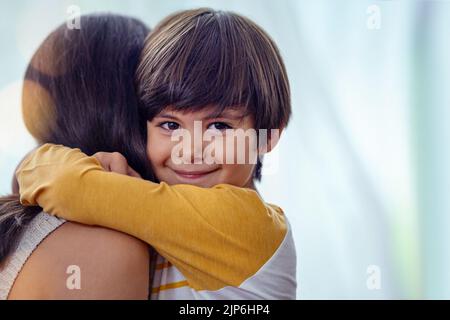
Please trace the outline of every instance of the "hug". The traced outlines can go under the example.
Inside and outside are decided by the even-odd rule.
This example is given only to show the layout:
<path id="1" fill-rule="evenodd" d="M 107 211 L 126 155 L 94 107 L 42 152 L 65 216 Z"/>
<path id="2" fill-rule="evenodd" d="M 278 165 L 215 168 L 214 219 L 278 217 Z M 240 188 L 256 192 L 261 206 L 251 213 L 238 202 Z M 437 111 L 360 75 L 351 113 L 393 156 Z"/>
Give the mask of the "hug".
<path id="1" fill-rule="evenodd" d="M 13 194 L 0 198 L 0 299 L 296 299 L 296 254 L 291 227 L 282 209 L 263 200 L 255 186 L 255 181 L 262 179 L 263 156 L 275 147 L 281 134 L 269 134 L 273 130 L 282 133 L 291 118 L 290 88 L 285 66 L 275 43 L 263 29 L 247 18 L 234 13 L 203 8 L 178 12 L 167 17 L 151 30 L 142 22 L 133 18 L 109 14 L 82 15 L 79 29 L 69 29 L 64 23 L 46 38 L 30 61 L 24 77 L 22 106 L 24 123 L 39 145 L 19 163 L 13 183 Z M 202 161 L 205 149 L 212 140 L 182 148 L 183 157 L 192 160 L 181 163 L 173 160 L 174 135 L 184 130 L 194 136 L 199 124 L 202 132 L 221 139 L 227 130 L 267 130 L 268 136 L 258 145 L 254 158 L 247 156 L 245 163 L 227 160 L 226 148 L 215 148 L 211 154 L 214 161 Z M 80 281 L 76 288 L 66 286 L 70 266 L 78 266 Z M 249 144 L 236 146 L 233 139 L 226 144 L 233 146 L 236 158 Z"/>

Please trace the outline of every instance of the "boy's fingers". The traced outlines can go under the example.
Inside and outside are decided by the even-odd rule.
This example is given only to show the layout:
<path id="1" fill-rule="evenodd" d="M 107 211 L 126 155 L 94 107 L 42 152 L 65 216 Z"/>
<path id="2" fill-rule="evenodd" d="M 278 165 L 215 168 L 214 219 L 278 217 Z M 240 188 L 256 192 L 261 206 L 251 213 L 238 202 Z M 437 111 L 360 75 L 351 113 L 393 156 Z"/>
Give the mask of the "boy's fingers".
<path id="1" fill-rule="evenodd" d="M 141 178 L 140 174 L 137 172 L 132 168 L 128 166 L 128 173 L 126 173 L 130 176 L 134 177 Z"/>
<path id="2" fill-rule="evenodd" d="M 139 178 L 141 177 L 135 170 L 128 166 L 126 158 L 121 154 L 117 152 L 109 153 L 103 152 L 99 152 L 93 155 L 101 164 L 104 170 L 120 174 L 127 175 Z"/>
<path id="3" fill-rule="evenodd" d="M 129 174 L 128 173 L 128 165 L 126 161 L 118 160 L 114 160 L 110 162 L 109 167 L 109 171 L 125 175 Z"/>
<path id="4" fill-rule="evenodd" d="M 105 158 L 105 154 L 102 152 L 98 152 L 93 155 L 94 158 L 96 158 L 104 170 L 109 171 L 110 171 L 109 164 L 109 163 Z"/>

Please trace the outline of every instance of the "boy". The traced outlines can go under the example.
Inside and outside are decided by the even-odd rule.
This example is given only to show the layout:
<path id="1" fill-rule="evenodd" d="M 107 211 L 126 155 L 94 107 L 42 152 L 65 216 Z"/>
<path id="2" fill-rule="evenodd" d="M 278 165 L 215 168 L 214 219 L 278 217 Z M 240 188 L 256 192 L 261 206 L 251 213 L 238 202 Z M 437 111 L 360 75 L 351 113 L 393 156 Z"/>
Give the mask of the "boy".
<path id="1" fill-rule="evenodd" d="M 181 11 L 165 19 L 156 27 L 147 40 L 137 72 L 138 95 L 141 103 L 142 127 L 147 130 L 147 154 L 160 184 L 103 171 L 103 169 L 136 176 L 121 155 L 102 153 L 90 158 L 78 150 L 48 144 L 41 147 L 25 161 L 17 171 L 22 203 L 32 205 L 38 204 L 47 212 L 72 221 L 111 228 L 134 236 L 153 246 L 160 255 L 153 282 L 152 298 L 161 299 L 294 299 L 296 289 L 296 264 L 295 249 L 289 224 L 281 209 L 264 202 L 255 190 L 253 181 L 261 178 L 262 154 L 276 145 L 277 135 L 269 135 L 267 142 L 258 134 L 259 147 L 249 141 L 243 149 L 258 149 L 257 158 L 247 155 L 244 163 L 235 163 L 242 148 L 223 148 L 218 143 L 210 154 L 213 161 L 206 161 L 203 147 L 208 141 L 235 140 L 224 133 L 229 130 L 283 129 L 287 125 L 291 111 L 289 87 L 285 68 L 276 46 L 263 30 L 249 20 L 236 14 L 205 9 Z M 196 131 L 209 134 L 210 140 L 183 144 L 181 162 L 174 150 L 178 145 L 174 135 L 181 132 L 183 137 L 196 135 Z"/>

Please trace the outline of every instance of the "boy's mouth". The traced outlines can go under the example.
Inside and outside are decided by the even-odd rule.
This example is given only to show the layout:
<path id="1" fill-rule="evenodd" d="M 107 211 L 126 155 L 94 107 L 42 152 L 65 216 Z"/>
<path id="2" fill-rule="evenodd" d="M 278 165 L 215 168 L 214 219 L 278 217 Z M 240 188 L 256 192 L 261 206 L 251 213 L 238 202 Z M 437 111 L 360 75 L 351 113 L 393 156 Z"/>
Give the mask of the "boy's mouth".
<path id="1" fill-rule="evenodd" d="M 212 170 L 197 171 L 177 170 L 173 170 L 177 176 L 178 176 L 183 179 L 192 180 L 200 179 L 201 178 L 206 176 L 211 173 L 215 172 L 220 168 L 216 168 Z"/>

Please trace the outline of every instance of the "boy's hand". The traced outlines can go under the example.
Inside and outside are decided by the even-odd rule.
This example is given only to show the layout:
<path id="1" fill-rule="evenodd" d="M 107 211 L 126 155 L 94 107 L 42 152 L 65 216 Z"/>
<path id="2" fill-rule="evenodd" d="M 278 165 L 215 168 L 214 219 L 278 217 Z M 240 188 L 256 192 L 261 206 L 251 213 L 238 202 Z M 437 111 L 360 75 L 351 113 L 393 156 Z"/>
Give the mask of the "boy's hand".
<path id="1" fill-rule="evenodd" d="M 92 156 L 98 160 L 105 171 L 113 172 L 134 177 L 141 178 L 141 176 L 133 169 L 129 166 L 125 157 L 121 154 L 117 152 L 110 153 L 106 152 L 98 152 Z"/>

